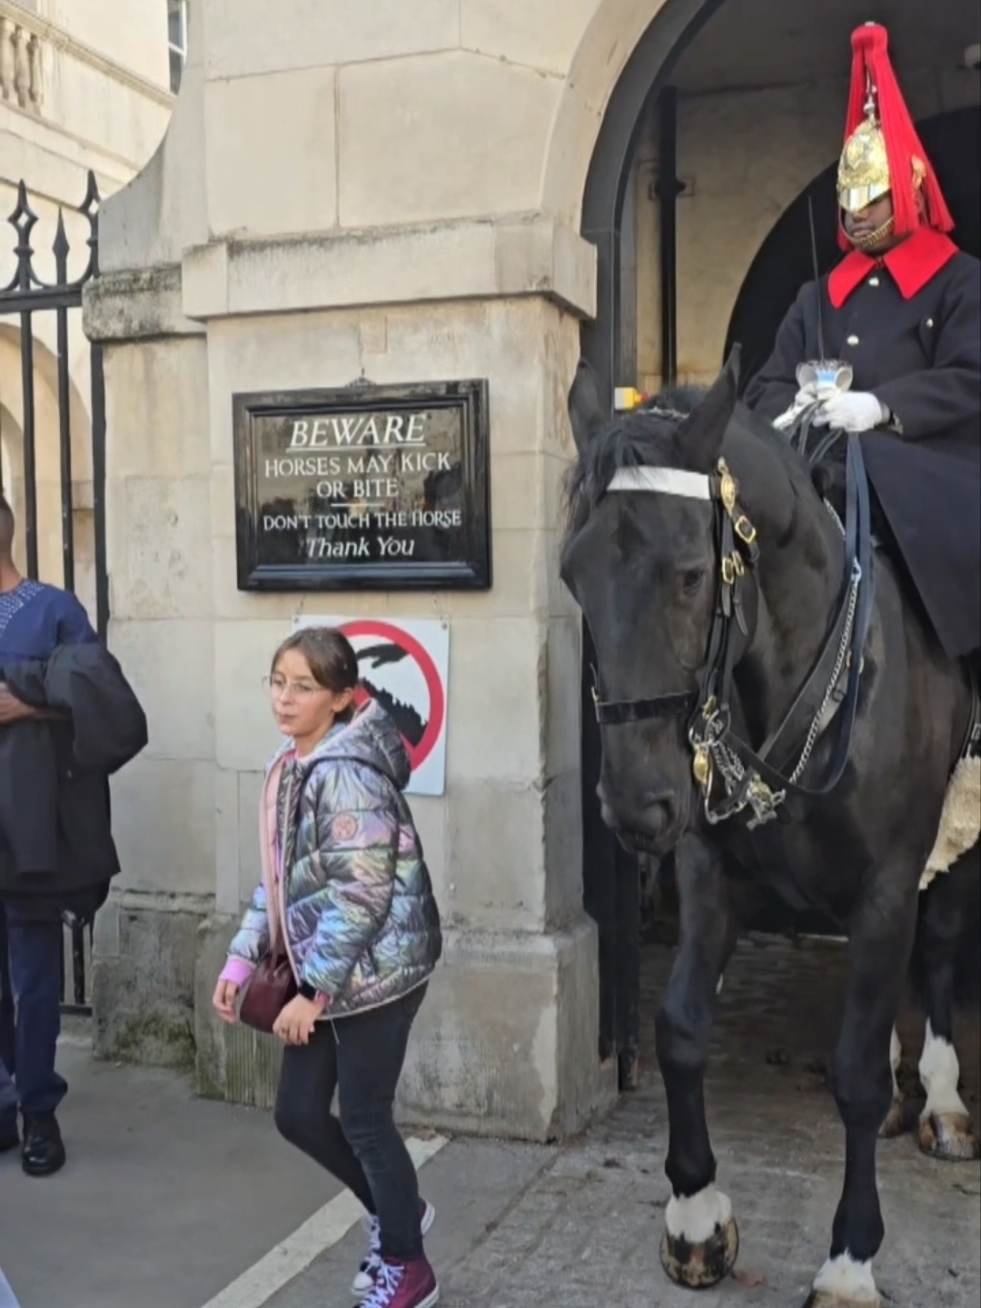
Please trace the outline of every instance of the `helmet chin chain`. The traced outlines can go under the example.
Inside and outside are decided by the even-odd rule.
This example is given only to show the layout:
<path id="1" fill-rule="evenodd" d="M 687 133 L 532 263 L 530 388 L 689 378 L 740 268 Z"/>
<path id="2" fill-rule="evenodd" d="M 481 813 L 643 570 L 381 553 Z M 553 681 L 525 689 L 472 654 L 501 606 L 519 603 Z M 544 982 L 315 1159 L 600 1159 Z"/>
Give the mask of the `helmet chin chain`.
<path id="1" fill-rule="evenodd" d="M 862 238 L 857 238 L 849 234 L 848 238 L 857 250 L 867 254 L 875 254 L 879 248 L 893 233 L 895 222 L 893 215 L 889 219 L 872 232 Z"/>

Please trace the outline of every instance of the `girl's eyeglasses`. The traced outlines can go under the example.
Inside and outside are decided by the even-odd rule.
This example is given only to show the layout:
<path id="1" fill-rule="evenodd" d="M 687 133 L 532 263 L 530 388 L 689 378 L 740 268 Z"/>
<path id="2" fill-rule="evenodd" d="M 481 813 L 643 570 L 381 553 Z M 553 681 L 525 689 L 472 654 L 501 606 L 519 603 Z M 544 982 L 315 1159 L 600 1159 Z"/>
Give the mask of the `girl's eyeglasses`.
<path id="1" fill-rule="evenodd" d="M 289 697 L 298 700 L 306 700 L 317 694 L 325 693 L 325 688 L 314 682 L 289 682 L 284 678 L 276 676 L 268 676 L 262 679 L 264 687 L 269 691 L 273 698 L 281 699 Z"/>

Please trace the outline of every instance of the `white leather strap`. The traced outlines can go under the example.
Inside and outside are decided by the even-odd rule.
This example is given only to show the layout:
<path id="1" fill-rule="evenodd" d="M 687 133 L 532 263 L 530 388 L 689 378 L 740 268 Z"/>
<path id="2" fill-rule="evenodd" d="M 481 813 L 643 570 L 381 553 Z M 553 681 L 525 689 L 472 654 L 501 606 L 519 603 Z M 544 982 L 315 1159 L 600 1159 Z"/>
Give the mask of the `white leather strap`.
<path id="1" fill-rule="evenodd" d="M 709 476 L 679 469 L 646 467 L 633 467 L 618 470 L 608 486 L 608 491 L 623 492 L 654 492 L 707 501 L 711 500 L 711 485 Z"/>

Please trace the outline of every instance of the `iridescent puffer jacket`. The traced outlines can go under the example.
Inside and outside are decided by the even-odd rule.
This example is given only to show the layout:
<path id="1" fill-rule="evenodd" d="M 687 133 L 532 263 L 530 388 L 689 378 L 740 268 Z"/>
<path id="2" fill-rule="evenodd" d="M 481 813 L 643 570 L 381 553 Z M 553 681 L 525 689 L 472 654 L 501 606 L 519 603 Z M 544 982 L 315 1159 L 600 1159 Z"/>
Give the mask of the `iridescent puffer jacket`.
<path id="1" fill-rule="evenodd" d="M 333 730 L 310 756 L 298 761 L 288 804 L 277 814 L 281 777 L 288 746 L 273 760 L 266 777 L 260 815 L 264 875 L 229 950 L 229 965 L 253 968 L 268 950 L 271 938 L 282 940 L 280 924 L 285 918 L 287 947 L 297 978 L 331 999 L 325 1017 L 347 1016 L 398 999 L 427 980 L 440 958 L 442 945 L 439 914 L 417 832 L 402 792 L 410 774 L 410 763 L 395 723 L 375 701 L 369 701 L 350 723 Z M 276 876 L 276 837 L 282 842 L 284 878 Z"/>

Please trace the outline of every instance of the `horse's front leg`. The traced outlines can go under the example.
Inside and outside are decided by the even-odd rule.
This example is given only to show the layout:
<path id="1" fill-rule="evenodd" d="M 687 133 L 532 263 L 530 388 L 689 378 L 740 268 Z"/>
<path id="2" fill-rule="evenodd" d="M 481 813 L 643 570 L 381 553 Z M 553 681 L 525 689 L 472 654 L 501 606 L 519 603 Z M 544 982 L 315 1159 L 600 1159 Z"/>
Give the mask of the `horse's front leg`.
<path id="1" fill-rule="evenodd" d="M 676 852 L 676 877 L 679 901 L 680 946 L 656 1024 L 656 1050 L 668 1100 L 669 1142 L 666 1170 L 673 1192 L 666 1211 L 666 1231 L 661 1247 L 661 1262 L 674 1282 L 694 1288 L 708 1287 L 726 1277 L 736 1260 L 739 1238 L 729 1199 L 715 1188 L 716 1165 L 710 1143 L 704 1104 L 703 1079 L 708 1057 L 716 996 L 731 940 L 728 931 L 728 897 L 721 857 L 693 836 L 684 837 Z"/>
<path id="2" fill-rule="evenodd" d="M 834 1220 L 830 1255 L 816 1278 L 805 1308 L 865 1308 L 881 1304 L 873 1276 L 872 1263 L 885 1235 L 876 1178 L 876 1143 L 893 1098 L 893 1079 L 890 1061 L 890 1044 L 912 946 L 916 913 L 912 875 L 909 895 L 898 903 L 885 895 L 872 897 L 857 910 L 849 930 L 849 977 L 844 1018 L 835 1060 L 834 1094 L 845 1129 L 845 1174 L 843 1191 Z"/>

